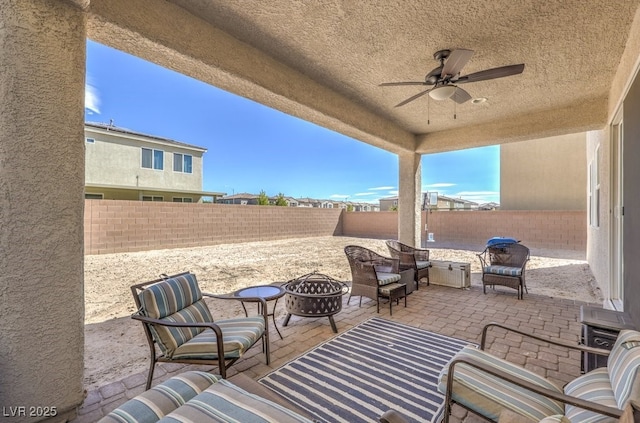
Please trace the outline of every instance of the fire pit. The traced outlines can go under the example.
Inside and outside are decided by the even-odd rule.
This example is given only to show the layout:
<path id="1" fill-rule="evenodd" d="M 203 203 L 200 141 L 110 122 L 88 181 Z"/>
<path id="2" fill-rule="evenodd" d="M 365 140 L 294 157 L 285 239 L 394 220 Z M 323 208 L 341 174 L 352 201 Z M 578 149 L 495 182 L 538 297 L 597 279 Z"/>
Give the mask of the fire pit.
<path id="1" fill-rule="evenodd" d="M 338 281 L 326 275 L 314 272 L 291 280 L 281 286 L 285 289 L 285 300 L 287 315 L 282 325 L 287 326 L 290 318 L 293 315 L 304 317 L 321 317 L 328 316 L 333 332 L 338 333 L 337 328 L 334 320 L 333 315 L 341 311 L 342 307 L 342 296 L 348 292 L 348 286 L 343 282 Z"/>

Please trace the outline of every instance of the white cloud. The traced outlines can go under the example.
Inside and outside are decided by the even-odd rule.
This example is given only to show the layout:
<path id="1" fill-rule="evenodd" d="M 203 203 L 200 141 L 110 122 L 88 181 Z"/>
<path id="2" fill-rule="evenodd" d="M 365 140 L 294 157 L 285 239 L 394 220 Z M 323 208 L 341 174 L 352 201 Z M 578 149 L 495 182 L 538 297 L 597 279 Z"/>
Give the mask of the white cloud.
<path id="1" fill-rule="evenodd" d="M 375 193 L 371 192 L 366 192 L 362 193 L 358 193 L 354 194 L 356 196 L 364 196 L 375 195 Z"/>
<path id="2" fill-rule="evenodd" d="M 85 107 L 89 114 L 100 114 L 100 99 L 98 89 L 88 80 L 85 86 Z"/>
<path id="3" fill-rule="evenodd" d="M 394 195 L 398 195 L 399 193 L 399 191 L 397 190 L 393 190 L 389 191 L 389 194 Z"/>
<path id="4" fill-rule="evenodd" d="M 345 199 L 349 197 L 349 195 L 341 194 L 332 194 L 330 197 L 330 198 Z"/>
<path id="5" fill-rule="evenodd" d="M 370 188 L 367 190 L 373 191 L 386 190 L 390 190 L 396 187 L 393 186 L 383 186 L 379 187 Z"/>
<path id="6" fill-rule="evenodd" d="M 453 183 L 433 183 L 435 184 L 431 184 L 425 185 L 425 187 L 430 188 L 438 188 L 451 187 L 457 185 Z"/>

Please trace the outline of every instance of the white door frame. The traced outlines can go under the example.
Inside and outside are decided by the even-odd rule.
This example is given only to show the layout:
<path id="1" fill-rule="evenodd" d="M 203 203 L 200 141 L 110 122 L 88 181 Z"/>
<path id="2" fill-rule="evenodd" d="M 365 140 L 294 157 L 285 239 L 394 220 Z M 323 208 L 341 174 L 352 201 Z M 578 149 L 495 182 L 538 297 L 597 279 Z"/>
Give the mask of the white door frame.
<path id="1" fill-rule="evenodd" d="M 610 222 L 610 271 L 609 302 L 608 306 L 615 310 L 624 311 L 624 274 L 623 227 L 624 223 L 623 190 L 623 160 L 622 162 L 624 144 L 623 119 L 622 107 L 617 112 L 611 124 L 611 167 L 611 208 L 612 212 Z"/>

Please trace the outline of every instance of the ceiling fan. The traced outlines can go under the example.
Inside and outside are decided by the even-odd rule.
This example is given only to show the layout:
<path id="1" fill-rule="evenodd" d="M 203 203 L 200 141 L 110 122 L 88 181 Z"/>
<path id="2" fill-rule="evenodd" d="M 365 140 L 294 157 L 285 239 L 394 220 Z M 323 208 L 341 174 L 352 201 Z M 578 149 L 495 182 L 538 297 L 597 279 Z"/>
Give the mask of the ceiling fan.
<path id="1" fill-rule="evenodd" d="M 389 82 L 380 84 L 380 86 L 434 86 L 399 103 L 394 107 L 399 107 L 417 99 L 428 93 L 430 97 L 436 100 L 444 100 L 450 98 L 458 104 L 464 103 L 472 98 L 469 93 L 456 85 L 505 77 L 522 73 L 524 69 L 524 64 L 511 65 L 484 70 L 463 76 L 459 75 L 462 69 L 471 58 L 475 51 L 465 49 L 441 50 L 434 53 L 434 59 L 440 61 L 440 65 L 427 74 L 424 81 Z"/>

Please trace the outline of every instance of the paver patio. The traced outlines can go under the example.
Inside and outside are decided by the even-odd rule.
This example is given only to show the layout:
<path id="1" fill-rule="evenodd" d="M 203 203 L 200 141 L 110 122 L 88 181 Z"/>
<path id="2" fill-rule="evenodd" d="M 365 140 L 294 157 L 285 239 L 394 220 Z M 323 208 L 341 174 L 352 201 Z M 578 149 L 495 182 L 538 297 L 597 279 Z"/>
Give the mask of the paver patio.
<path id="1" fill-rule="evenodd" d="M 532 333 L 558 337 L 570 342 L 578 342 L 581 328 L 578 321 L 581 302 L 538 295 L 534 293 L 525 294 L 524 300 L 518 300 L 514 290 L 503 289 L 489 290 L 485 296 L 480 286 L 465 290 L 439 286 L 421 284 L 421 289 L 409 295 L 407 308 L 394 305 L 392 318 L 387 307 L 382 306 L 380 314 L 376 314 L 375 302 L 364 298 L 362 307 L 358 307 L 359 298 L 355 297 L 349 306 L 345 295 L 343 310 L 334 317 L 340 333 L 369 318 L 376 316 L 396 321 L 473 342 L 479 342 L 482 327 L 489 322 L 505 323 Z M 256 379 L 334 336 L 327 318 L 302 318 L 293 316 L 288 327 L 282 327 L 282 318 L 277 322 L 284 339 L 271 335 L 271 364 L 267 366 L 260 348 L 254 347 L 229 370 L 230 377 L 239 372 Z M 562 384 L 580 375 L 580 354 L 526 340 L 514 334 L 507 334 L 497 329 L 490 333 L 496 336 L 489 337 L 490 351 L 499 356 L 520 364 Z M 89 392 L 74 423 L 94 422 L 127 400 L 143 391 L 147 373 L 137 373 L 117 382 L 111 383 Z M 154 384 L 187 369 L 208 370 L 212 367 L 159 364 L 156 369 Z M 463 421 L 469 423 L 483 420 L 455 406 L 453 422 Z M 276 307 L 284 309 L 284 301 L 280 301 Z"/>

